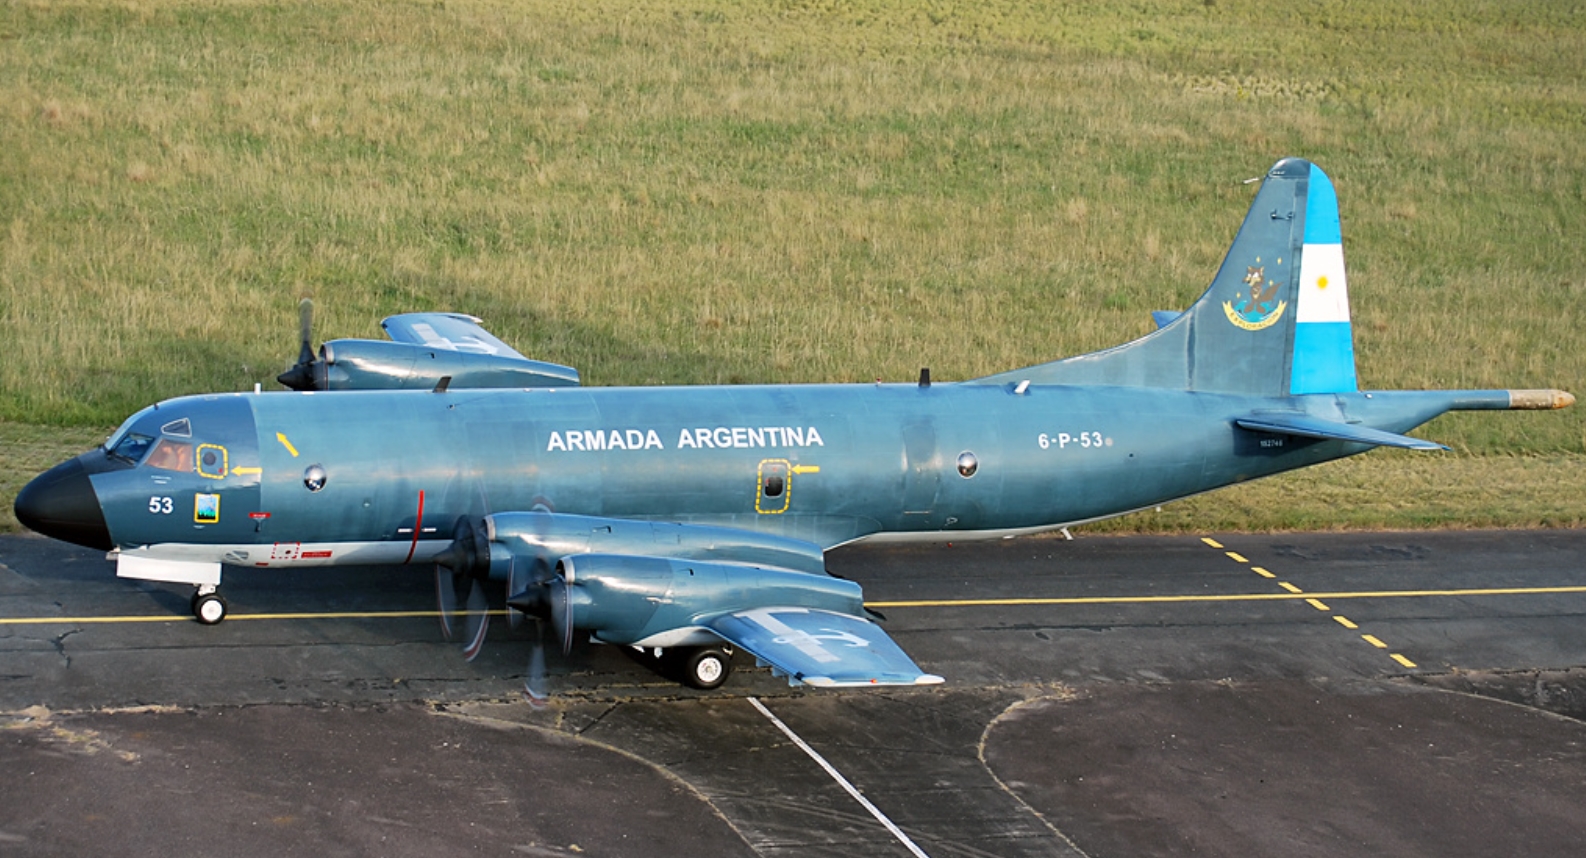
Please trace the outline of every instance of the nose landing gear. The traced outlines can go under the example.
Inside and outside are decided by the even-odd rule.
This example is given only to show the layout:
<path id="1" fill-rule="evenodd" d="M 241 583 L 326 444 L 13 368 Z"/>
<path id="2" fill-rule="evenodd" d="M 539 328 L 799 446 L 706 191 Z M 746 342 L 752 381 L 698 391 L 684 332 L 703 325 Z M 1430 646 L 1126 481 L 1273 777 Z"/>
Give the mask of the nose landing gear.
<path id="1" fill-rule="evenodd" d="M 196 588 L 191 600 L 191 607 L 194 615 L 198 622 L 207 625 L 216 625 L 226 618 L 228 607 L 226 600 L 218 592 L 218 588 L 213 585 L 201 585 Z"/>

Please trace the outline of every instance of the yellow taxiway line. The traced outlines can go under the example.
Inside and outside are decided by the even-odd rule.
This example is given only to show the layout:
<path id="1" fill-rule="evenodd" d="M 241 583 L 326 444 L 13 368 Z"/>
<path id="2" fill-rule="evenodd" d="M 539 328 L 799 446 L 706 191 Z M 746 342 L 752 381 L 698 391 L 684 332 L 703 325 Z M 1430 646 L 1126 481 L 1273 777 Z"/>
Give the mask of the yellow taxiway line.
<path id="1" fill-rule="evenodd" d="M 421 611 L 337 612 L 311 612 L 255 614 L 228 614 L 225 621 L 333 619 L 353 619 L 436 618 L 440 616 L 439 610 Z M 101 616 L 81 617 L 28 617 L 14 618 L 0 617 L 0 625 L 99 624 L 160 623 L 195 621 L 190 615 L 175 614 L 167 615 Z M 507 610 L 493 610 L 486 613 L 496 616 L 507 616 Z"/>
<path id="2" fill-rule="evenodd" d="M 1119 596 L 889 601 L 867 602 L 865 606 L 875 608 L 932 607 L 959 607 L 1132 604 L 1214 602 L 1290 601 L 1361 599 L 1566 594 L 1586 593 L 1586 586 L 1560 586 L 1554 587 L 1427 590 L 1304 592 L 1146 596 Z"/>
<path id="3" fill-rule="evenodd" d="M 1458 597 L 1479 597 L 1568 594 L 1586 594 L 1586 585 L 1546 587 L 1467 589 L 1256 593 L 1140 596 L 1118 596 L 882 601 L 866 602 L 870 608 L 939 608 L 1200 603 Z M 416 611 L 320 612 L 229 614 L 226 621 L 357 619 L 435 618 L 441 613 L 434 610 Z M 0 626 L 83 624 L 163 623 L 193 621 L 191 615 L 154 615 L 67 617 L 0 617 Z M 507 610 L 491 610 L 490 615 L 499 617 L 508 615 Z"/>

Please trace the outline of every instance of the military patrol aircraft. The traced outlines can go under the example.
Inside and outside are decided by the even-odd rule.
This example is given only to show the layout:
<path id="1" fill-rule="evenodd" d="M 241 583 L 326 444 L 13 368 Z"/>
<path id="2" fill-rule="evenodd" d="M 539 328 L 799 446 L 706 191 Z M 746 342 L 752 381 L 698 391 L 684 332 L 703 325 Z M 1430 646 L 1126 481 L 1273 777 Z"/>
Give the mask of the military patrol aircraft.
<path id="1" fill-rule="evenodd" d="M 38 532 L 112 553 L 120 576 L 195 585 L 193 611 L 204 624 L 221 622 L 227 606 L 217 590 L 223 565 L 277 568 L 355 564 L 435 564 L 444 617 L 454 611 L 453 580 L 471 584 L 469 617 L 486 617 L 481 581 L 504 584 L 512 608 L 547 621 L 565 650 L 575 635 L 674 655 L 687 683 L 712 688 L 731 670 L 727 646 L 742 648 L 789 680 L 820 687 L 933 683 L 867 615 L 859 586 L 824 573 L 824 551 L 857 540 L 960 540 L 1029 534 L 1111 517 L 1224 486 L 1386 446 L 1431 450 L 1442 446 L 1402 434 L 1449 410 L 1562 408 L 1574 398 L 1559 390 L 1367 391 L 1358 390 L 1337 201 L 1330 178 L 1305 160 L 1285 159 L 1270 169 L 1211 287 L 1186 312 L 1158 314 L 1159 330 L 1120 347 L 963 382 L 842 385 L 587 388 L 571 368 L 528 360 L 461 314 L 409 314 L 384 320 L 391 341 L 336 340 L 313 352 L 305 307 L 302 356 L 279 380 L 299 392 L 202 394 L 160 402 L 132 416 L 102 445 L 35 478 L 16 499 L 17 518 Z M 467 635 L 470 652 L 483 641 L 485 622 L 475 618 Z"/>

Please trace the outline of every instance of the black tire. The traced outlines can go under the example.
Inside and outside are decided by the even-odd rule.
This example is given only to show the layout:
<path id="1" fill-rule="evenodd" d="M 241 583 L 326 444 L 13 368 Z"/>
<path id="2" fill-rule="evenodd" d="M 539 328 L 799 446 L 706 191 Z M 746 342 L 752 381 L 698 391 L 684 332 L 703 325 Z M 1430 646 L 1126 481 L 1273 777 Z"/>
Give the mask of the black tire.
<path id="1" fill-rule="evenodd" d="M 216 625 L 225 619 L 229 607 L 225 599 L 217 593 L 210 593 L 195 596 L 192 603 L 194 616 L 201 624 L 210 625 Z"/>
<path id="2" fill-rule="evenodd" d="M 732 672 L 732 662 L 730 653 L 723 647 L 705 647 L 693 648 L 683 654 L 678 663 L 679 670 L 683 683 L 699 690 L 711 690 L 719 687 L 726 682 Z"/>

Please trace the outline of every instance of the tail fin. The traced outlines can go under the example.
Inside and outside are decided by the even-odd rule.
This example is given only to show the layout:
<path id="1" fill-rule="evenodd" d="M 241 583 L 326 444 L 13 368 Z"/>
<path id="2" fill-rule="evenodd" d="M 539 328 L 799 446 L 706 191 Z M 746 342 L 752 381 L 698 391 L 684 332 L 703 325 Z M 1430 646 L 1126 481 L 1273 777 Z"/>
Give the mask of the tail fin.
<path id="1" fill-rule="evenodd" d="M 975 383 L 1105 384 L 1269 396 L 1354 391 L 1357 385 L 1336 193 L 1324 171 L 1306 161 L 1292 158 L 1279 161 L 1268 173 L 1210 288 L 1187 310 L 1150 335 L 1115 348 L 978 379 Z"/>

